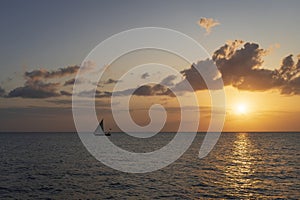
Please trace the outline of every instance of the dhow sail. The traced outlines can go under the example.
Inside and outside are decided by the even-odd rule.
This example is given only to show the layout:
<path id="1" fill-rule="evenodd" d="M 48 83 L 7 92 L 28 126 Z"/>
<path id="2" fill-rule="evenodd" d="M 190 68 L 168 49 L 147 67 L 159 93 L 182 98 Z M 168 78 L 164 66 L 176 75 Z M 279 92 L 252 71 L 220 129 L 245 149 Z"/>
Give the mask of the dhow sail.
<path id="1" fill-rule="evenodd" d="M 102 136 L 100 135 L 104 136 L 102 135 L 109 136 L 111 135 L 110 132 L 107 132 L 107 134 L 104 130 L 104 122 L 103 118 L 94 132 L 94 135 Z"/>
<path id="2" fill-rule="evenodd" d="M 104 129 L 103 118 L 101 121 L 94 132 L 94 135 L 104 135 Z"/>

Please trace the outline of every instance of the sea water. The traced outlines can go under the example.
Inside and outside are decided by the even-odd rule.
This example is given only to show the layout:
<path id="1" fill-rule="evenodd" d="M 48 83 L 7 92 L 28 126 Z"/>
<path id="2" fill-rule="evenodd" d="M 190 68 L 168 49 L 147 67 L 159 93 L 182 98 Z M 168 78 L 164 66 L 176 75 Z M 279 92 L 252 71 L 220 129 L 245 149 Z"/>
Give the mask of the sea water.
<path id="1" fill-rule="evenodd" d="M 204 137 L 205 133 L 198 133 L 192 145 L 182 157 L 170 165 L 160 170 L 144 174 L 133 174 L 120 172 L 105 166 L 88 153 L 76 133 L 0 133 L 0 199 L 43 199 L 47 198 L 56 199 L 197 199 L 254 199 L 258 198 L 267 199 L 300 199 L 300 133 L 223 133 L 213 150 L 206 158 L 198 159 L 198 152 Z M 114 133 L 110 138 L 112 142 L 124 149 L 135 152 L 149 152 L 163 147 L 174 137 L 174 133 L 161 133 L 149 139 L 137 139 L 129 137 L 122 133 Z"/>

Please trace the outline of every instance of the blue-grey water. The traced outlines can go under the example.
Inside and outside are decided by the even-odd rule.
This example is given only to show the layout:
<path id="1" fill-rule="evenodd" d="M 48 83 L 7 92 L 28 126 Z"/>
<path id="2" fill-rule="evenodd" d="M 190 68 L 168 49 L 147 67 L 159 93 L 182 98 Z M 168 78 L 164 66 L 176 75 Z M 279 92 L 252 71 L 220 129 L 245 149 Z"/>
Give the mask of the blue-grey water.
<path id="1" fill-rule="evenodd" d="M 87 151 L 75 133 L 1 133 L 0 138 L 0 157 L 1 161 L 0 168 L 0 199 L 7 199 L 149 199 L 300 199 L 300 133 L 224 133 L 211 153 L 203 159 L 198 159 L 198 152 L 205 134 L 199 133 L 188 151 L 177 161 L 165 168 L 154 172 L 143 174 L 129 174 L 110 169 L 93 158 Z M 137 152 L 146 152 L 162 147 L 174 136 L 170 133 L 162 133 L 149 140 L 136 140 L 116 132 L 111 138 L 113 142 L 123 148 Z"/>

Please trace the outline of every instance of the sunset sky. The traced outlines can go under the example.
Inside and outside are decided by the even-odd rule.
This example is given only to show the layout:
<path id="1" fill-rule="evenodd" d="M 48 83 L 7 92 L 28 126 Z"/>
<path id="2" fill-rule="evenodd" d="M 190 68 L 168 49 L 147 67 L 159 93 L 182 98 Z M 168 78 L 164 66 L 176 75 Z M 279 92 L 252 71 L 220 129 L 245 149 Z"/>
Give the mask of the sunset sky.
<path id="1" fill-rule="evenodd" d="M 217 65 L 225 86 L 226 102 L 226 115 L 224 131 L 300 131 L 299 117 L 300 113 L 300 60 L 299 38 L 300 32 L 299 1 L 165 1 L 106 1 L 5 1 L 1 1 L 0 14 L 1 33 L 0 42 L 0 131 L 75 131 L 72 113 L 72 88 L 76 74 L 82 62 L 91 50 L 102 41 L 114 34 L 133 28 L 144 27 L 162 27 L 177 30 L 189 36 L 201 44 L 211 56 L 208 61 L 200 57 L 192 66 L 175 56 L 159 51 L 146 51 L 129 54 L 111 64 L 98 84 L 99 93 L 96 97 L 97 113 L 100 118 L 107 118 L 108 124 L 115 131 L 119 130 L 111 120 L 110 107 L 110 92 L 124 72 L 134 65 L 156 59 L 181 71 L 182 77 L 173 77 L 165 73 L 151 69 L 132 75 L 135 80 L 155 79 L 175 88 L 179 88 L 182 80 L 189 80 L 196 93 L 201 113 L 200 119 L 189 119 L 200 121 L 199 131 L 205 131 L 209 123 L 210 109 L 210 98 L 201 77 L 195 73 L 194 67 L 202 67 L 208 62 L 213 62 Z M 168 119 L 163 131 L 176 131 L 180 118 L 179 106 L 176 98 L 169 93 L 167 88 L 159 89 L 148 85 L 138 89 L 131 100 L 131 114 L 136 123 L 143 125 L 149 124 L 148 109 L 153 103 L 161 103 L 168 111 Z M 182 90 L 186 100 L 186 109 L 193 109 L 189 104 L 189 92 Z M 96 65 L 104 65 L 107 63 L 96 63 Z"/>

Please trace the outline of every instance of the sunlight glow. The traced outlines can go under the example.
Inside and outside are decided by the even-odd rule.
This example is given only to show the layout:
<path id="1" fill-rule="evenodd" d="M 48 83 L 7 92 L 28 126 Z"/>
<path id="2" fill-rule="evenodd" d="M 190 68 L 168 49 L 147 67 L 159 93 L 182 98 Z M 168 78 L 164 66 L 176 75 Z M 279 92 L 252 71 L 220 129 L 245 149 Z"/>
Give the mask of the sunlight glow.
<path id="1" fill-rule="evenodd" d="M 241 114 L 239 115 L 246 114 L 248 112 L 248 108 L 246 104 L 244 103 L 239 103 L 238 105 L 237 103 L 235 110 L 236 114 Z"/>

